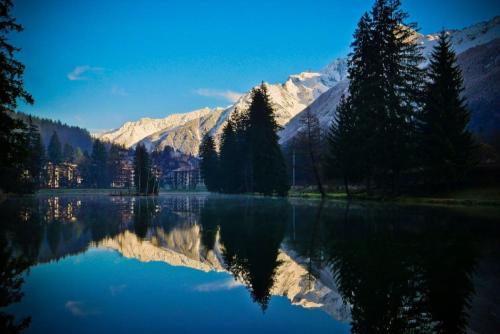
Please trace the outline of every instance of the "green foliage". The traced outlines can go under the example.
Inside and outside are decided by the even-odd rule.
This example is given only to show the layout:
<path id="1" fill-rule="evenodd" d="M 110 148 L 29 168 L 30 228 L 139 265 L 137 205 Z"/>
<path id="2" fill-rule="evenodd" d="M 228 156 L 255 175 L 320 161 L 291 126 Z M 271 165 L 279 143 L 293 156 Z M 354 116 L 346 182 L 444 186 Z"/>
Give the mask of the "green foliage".
<path id="1" fill-rule="evenodd" d="M 68 143 L 64 144 L 62 156 L 63 156 L 63 161 L 68 162 L 74 162 L 74 149 L 72 145 Z"/>
<path id="2" fill-rule="evenodd" d="M 242 158 L 240 149 L 237 130 L 235 121 L 231 119 L 227 123 L 224 128 L 221 136 L 220 155 L 220 165 L 221 183 L 222 191 L 226 193 L 239 193 L 244 191 L 243 184 L 244 186 Z"/>
<path id="3" fill-rule="evenodd" d="M 42 174 L 45 161 L 45 148 L 42 141 L 38 128 L 30 119 L 28 126 L 28 147 L 29 153 L 27 159 L 25 163 L 25 168 L 29 171 L 29 175 L 31 179 L 30 182 L 33 188 L 39 187 L 44 177 Z"/>
<path id="4" fill-rule="evenodd" d="M 81 157 L 77 160 L 78 166 L 78 170 L 83 180 L 83 185 L 87 187 L 93 187 L 92 181 L 92 168 L 91 159 L 89 154 L 88 151 L 84 151 Z"/>
<path id="5" fill-rule="evenodd" d="M 337 166 L 341 168 L 345 179 L 350 179 L 358 172 L 366 181 L 368 186 L 373 178 L 385 190 L 396 194 L 399 190 L 399 177 L 401 172 L 410 168 L 415 161 L 416 146 L 415 142 L 415 112 L 421 108 L 421 94 L 423 86 L 423 72 L 419 66 L 424 59 L 414 33 L 417 29 L 415 24 L 406 22 L 408 15 L 403 11 L 399 0 L 377 0 L 374 5 L 370 14 L 365 13 L 360 20 L 354 36 L 349 64 L 349 98 L 342 100 L 336 122 L 341 121 L 340 127 L 334 123 L 331 135 L 331 151 Z M 351 136 L 349 140 L 341 140 L 342 136 L 346 136 L 345 130 L 349 132 Z M 350 140 L 355 140 L 357 147 L 353 147 Z M 344 123 L 349 123 L 349 131 Z M 348 166 L 352 166 L 348 175 Z"/>
<path id="6" fill-rule="evenodd" d="M 217 153 L 215 149 L 215 144 L 213 138 L 207 133 L 203 138 L 199 150 L 199 154 L 201 159 L 200 166 L 201 174 L 203 178 L 208 191 L 220 191 L 219 168 L 219 161 Z"/>
<path id="7" fill-rule="evenodd" d="M 351 108 L 351 102 L 349 98 L 342 96 L 336 111 L 335 118 L 330 127 L 328 138 L 329 146 L 328 167 L 330 172 L 330 176 L 337 176 L 338 174 L 343 175 L 346 192 L 348 194 L 348 183 L 351 181 L 356 181 L 359 176 L 361 167 L 360 154 L 361 156 L 358 140 L 361 136 L 359 134 L 359 130 Z"/>
<path id="8" fill-rule="evenodd" d="M 432 54 L 428 74 L 428 80 L 425 90 L 425 105 L 419 116 L 419 132 L 420 138 L 421 162 L 426 171 L 427 177 L 426 182 L 434 186 L 442 184 L 453 184 L 463 179 L 467 170 L 474 164 L 473 156 L 475 145 L 471 134 L 467 129 L 470 115 L 466 105 L 465 99 L 462 95 L 463 89 L 463 81 L 462 74 L 456 62 L 456 56 L 451 47 L 450 37 L 442 31 L 439 41 Z"/>
<path id="9" fill-rule="evenodd" d="M 94 142 L 91 156 L 90 169 L 90 174 L 91 182 L 92 186 L 99 188 L 105 188 L 110 186 L 110 182 L 108 174 L 107 162 L 108 156 L 106 148 L 103 142 L 97 139 Z"/>
<path id="10" fill-rule="evenodd" d="M 152 173 L 151 168 L 151 163 L 148 151 L 147 150 L 144 145 L 139 143 L 136 147 L 134 158 L 134 181 L 136 188 L 138 194 L 144 194 L 148 195 L 158 193 L 158 185 L 156 179 Z"/>
<path id="11" fill-rule="evenodd" d="M 28 152 L 28 140 L 26 130 L 26 125 L 22 122 L 11 117 L 11 114 L 17 109 L 17 105 L 19 98 L 29 104 L 34 102 L 32 97 L 24 88 L 23 77 L 24 65 L 15 59 L 14 55 L 19 49 L 9 43 L 7 37 L 11 35 L 11 32 L 19 32 L 23 30 L 22 26 L 16 23 L 15 19 L 11 15 L 12 2 L 9 0 L 0 0 L 0 7 L 0 107 L 0 189 L 10 192 L 23 192 L 23 183 L 25 183 L 24 174 L 25 169 L 23 165 L 26 160 Z"/>
<path id="12" fill-rule="evenodd" d="M 62 121 L 48 119 L 26 114 L 21 112 L 11 113 L 12 117 L 28 124 L 31 118 L 32 123 L 37 126 L 43 142 L 45 146 L 48 146 L 51 137 L 54 131 L 57 132 L 60 141 L 63 148 L 66 143 L 72 145 L 75 149 L 79 147 L 82 151 L 86 150 L 91 151 L 93 142 L 93 140 L 89 132 L 85 129 L 76 126 L 72 126 L 61 122 Z"/>
<path id="13" fill-rule="evenodd" d="M 107 171 L 110 182 L 117 178 L 117 177 L 121 172 L 121 162 L 126 151 L 125 148 L 118 145 L 112 144 L 109 150 L 107 162 Z"/>
<path id="14" fill-rule="evenodd" d="M 257 192 L 266 195 L 286 196 L 290 187 L 284 157 L 278 142 L 277 132 L 280 128 L 276 122 L 272 105 L 268 95 L 266 86 L 262 84 L 261 86 L 252 90 L 252 101 L 246 113 L 241 113 L 236 109 L 225 126 L 221 138 L 220 161 L 220 187 L 222 192 L 231 193 Z"/>
<path id="15" fill-rule="evenodd" d="M 48 157 L 49 161 L 55 164 L 61 163 L 63 160 L 63 155 L 60 141 L 57 132 L 54 131 L 52 135 L 47 149 Z"/>
<path id="16" fill-rule="evenodd" d="M 250 191 L 261 193 L 265 195 L 271 195 L 275 193 L 281 196 L 286 196 L 290 187 L 288 179 L 285 161 L 279 145 L 277 132 L 280 128 L 274 117 L 274 111 L 270 99 L 268 95 L 266 86 L 263 83 L 260 87 L 252 90 L 252 101 L 249 107 L 248 114 L 248 126 L 246 130 L 248 143 L 248 152 L 250 159 Z"/>

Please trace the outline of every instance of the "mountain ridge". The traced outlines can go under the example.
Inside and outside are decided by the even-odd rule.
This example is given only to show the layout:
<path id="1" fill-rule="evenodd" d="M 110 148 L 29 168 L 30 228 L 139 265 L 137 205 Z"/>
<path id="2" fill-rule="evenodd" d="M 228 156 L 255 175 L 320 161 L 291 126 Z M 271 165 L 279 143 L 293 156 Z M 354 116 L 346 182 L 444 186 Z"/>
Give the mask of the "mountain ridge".
<path id="1" fill-rule="evenodd" d="M 127 122 L 122 127 L 108 132 L 97 137 L 102 139 L 123 144 L 128 147 L 132 147 L 139 143 L 144 143 L 150 151 L 156 148 L 161 149 L 167 145 L 188 154 L 197 155 L 202 136 L 207 132 L 215 136 L 217 142 L 223 126 L 235 109 L 246 110 L 250 99 L 250 91 L 243 95 L 232 105 L 225 108 L 205 108 L 182 114 L 174 114 L 161 119 L 143 118 L 136 122 Z M 321 70 L 317 72 L 308 71 L 290 75 L 284 83 L 271 84 L 265 83 L 275 108 L 277 122 L 284 128 L 280 133 L 280 142 L 285 143 L 300 129 L 299 121 L 300 113 L 314 105 L 318 98 L 327 93 L 329 97 L 324 97 L 319 101 L 324 103 L 321 108 L 313 108 L 315 112 L 319 109 L 318 114 L 322 127 L 327 126 L 333 117 L 333 113 L 340 97 L 347 87 L 347 57 L 335 59 Z M 496 16 L 490 20 L 481 22 L 462 29 L 446 30 L 451 36 L 452 43 L 458 55 L 472 48 L 486 44 L 500 36 L 500 16 Z M 422 47 L 424 56 L 428 58 L 438 39 L 438 33 L 424 35 L 416 33 Z M 173 123 L 163 127 L 162 121 L 175 115 L 181 119 L 186 116 L 190 121 Z M 151 132 L 146 125 L 141 128 L 140 121 L 144 119 L 149 120 Z M 207 111 L 202 116 L 194 117 L 199 110 Z M 333 92 L 329 91 L 335 88 Z"/>

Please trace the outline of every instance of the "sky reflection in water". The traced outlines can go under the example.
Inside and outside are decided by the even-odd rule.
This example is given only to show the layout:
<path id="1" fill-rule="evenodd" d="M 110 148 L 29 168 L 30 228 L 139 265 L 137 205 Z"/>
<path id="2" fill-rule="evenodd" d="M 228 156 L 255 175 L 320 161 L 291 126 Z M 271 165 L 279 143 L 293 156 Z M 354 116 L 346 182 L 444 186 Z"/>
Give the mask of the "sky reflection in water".
<path id="1" fill-rule="evenodd" d="M 6 200 L 0 204 L 2 272 L 12 272 L 12 279 L 1 282 L 2 301 L 1 326 L 13 331 L 25 327 L 25 332 L 104 332 L 115 331 L 136 332 L 140 330 L 182 332 L 259 332 L 414 333 L 459 333 L 471 328 L 479 333 L 497 328 L 500 272 L 498 263 L 499 227 L 495 224 L 498 212 L 476 214 L 469 210 L 350 204 L 333 201 L 322 206 L 319 202 L 237 197 L 190 195 L 141 199 L 100 196 L 42 196 Z"/>

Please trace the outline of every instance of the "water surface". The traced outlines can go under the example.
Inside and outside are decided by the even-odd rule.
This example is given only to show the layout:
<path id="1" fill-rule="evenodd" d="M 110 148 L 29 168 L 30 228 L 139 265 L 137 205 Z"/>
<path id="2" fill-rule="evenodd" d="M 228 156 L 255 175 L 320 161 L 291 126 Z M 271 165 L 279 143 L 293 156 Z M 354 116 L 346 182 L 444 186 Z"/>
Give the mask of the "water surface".
<path id="1" fill-rule="evenodd" d="M 10 198 L 0 203 L 0 264 L 2 271 L 0 286 L 0 329 L 4 332 L 22 331 L 28 333 L 148 332 L 374 333 L 492 333 L 500 327 L 500 228 L 498 211 L 487 209 L 409 207 L 355 203 L 256 198 L 240 196 L 164 195 L 154 198 L 142 198 L 81 195 L 41 196 Z"/>

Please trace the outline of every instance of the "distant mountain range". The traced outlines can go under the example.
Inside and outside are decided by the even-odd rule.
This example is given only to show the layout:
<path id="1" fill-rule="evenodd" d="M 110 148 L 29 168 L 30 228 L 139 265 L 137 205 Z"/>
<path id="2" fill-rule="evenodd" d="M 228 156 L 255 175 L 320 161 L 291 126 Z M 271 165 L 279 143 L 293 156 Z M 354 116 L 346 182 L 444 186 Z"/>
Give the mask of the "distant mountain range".
<path id="1" fill-rule="evenodd" d="M 500 28 L 500 15 L 491 20 L 474 25 L 461 30 L 449 30 L 454 48 L 458 55 L 458 61 L 464 73 L 465 92 L 472 114 L 470 126 L 472 130 L 486 139 L 494 130 L 500 130 L 499 76 L 500 56 L 499 48 Z M 347 58 L 337 58 L 320 72 L 304 72 L 290 76 L 283 84 L 271 84 L 265 83 L 275 107 L 278 123 L 285 128 L 280 132 L 281 143 L 285 143 L 296 134 L 300 127 L 300 114 L 307 108 L 317 114 L 323 127 L 327 128 L 333 118 L 336 106 L 340 97 L 348 88 L 347 67 Z M 245 110 L 249 104 L 250 92 L 246 92 L 235 104 L 225 108 L 205 108 L 182 114 L 173 114 L 161 119 L 143 118 L 135 122 L 128 122 L 119 128 L 96 136 L 104 140 L 132 147 L 138 143 L 144 143 L 149 149 L 162 148 L 167 145 L 188 154 L 196 155 L 203 135 L 208 132 L 218 138 L 225 123 L 235 109 Z M 426 35 L 417 34 L 425 56 L 429 56 L 438 39 L 438 33 Z"/>

